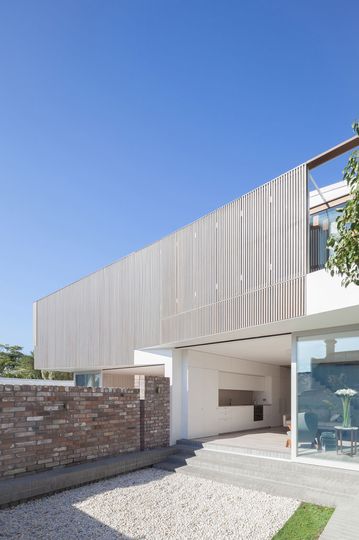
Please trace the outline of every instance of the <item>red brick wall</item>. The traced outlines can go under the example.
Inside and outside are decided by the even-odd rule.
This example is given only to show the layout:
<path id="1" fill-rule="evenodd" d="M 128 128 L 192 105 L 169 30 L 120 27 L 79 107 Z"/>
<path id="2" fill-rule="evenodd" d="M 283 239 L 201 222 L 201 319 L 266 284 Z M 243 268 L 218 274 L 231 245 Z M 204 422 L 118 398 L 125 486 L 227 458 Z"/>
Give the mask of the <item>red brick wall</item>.
<path id="1" fill-rule="evenodd" d="M 40 386 L 0 386 L 0 477 L 13 477 L 17 475 L 90 460 L 100 457 L 140 450 L 140 405 L 138 389 L 122 389 Z"/>
<path id="2" fill-rule="evenodd" d="M 135 376 L 135 387 L 140 390 L 141 404 L 141 449 L 146 449 L 169 446 L 170 430 L 170 388 L 169 379 L 164 377 L 141 376 Z"/>
<path id="3" fill-rule="evenodd" d="M 0 385 L 0 477 L 9 477 L 66 465 L 83 462 L 101 457 L 139 450 L 165 446 L 169 446 L 170 414 L 170 392 L 169 379 L 162 377 L 135 376 L 135 389 L 40 386 L 24 386 Z"/>

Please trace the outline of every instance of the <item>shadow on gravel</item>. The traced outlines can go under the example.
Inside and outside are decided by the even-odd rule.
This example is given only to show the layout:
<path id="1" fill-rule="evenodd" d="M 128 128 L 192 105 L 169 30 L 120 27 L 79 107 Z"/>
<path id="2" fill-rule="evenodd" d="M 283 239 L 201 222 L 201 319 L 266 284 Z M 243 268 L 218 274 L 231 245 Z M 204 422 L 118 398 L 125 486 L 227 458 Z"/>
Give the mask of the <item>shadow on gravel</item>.
<path id="1" fill-rule="evenodd" d="M 112 540 L 140 540 L 140 537 L 131 537 L 116 530 L 88 514 L 75 506 L 82 502 L 95 497 L 103 495 L 111 491 L 150 483 L 154 478 L 129 473 L 121 476 L 126 481 L 118 485 L 118 477 L 115 477 L 57 493 L 53 495 L 26 502 L 0 511 L 0 538 L 8 540 L 33 540 Z M 162 471 L 156 471 L 157 480 L 173 473 Z M 114 509 L 104 507 L 104 514 L 114 513 Z"/>

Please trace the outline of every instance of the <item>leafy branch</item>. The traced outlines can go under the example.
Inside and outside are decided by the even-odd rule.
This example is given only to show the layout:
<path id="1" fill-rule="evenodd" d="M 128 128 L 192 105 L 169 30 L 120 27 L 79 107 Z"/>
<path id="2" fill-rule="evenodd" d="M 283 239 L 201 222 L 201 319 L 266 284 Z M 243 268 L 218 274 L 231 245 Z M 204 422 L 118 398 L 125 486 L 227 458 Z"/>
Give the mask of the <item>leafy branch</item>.
<path id="1" fill-rule="evenodd" d="M 338 275 L 342 278 L 342 285 L 345 287 L 352 283 L 359 286 L 359 149 L 355 149 L 350 156 L 347 164 L 343 172 L 343 179 L 347 184 L 349 188 L 350 198 L 343 208 L 337 210 L 339 214 L 336 220 L 337 228 L 337 233 L 329 237 L 327 245 L 332 251 L 326 264 L 326 269 L 330 272 L 331 276 Z M 352 127 L 355 133 L 359 136 L 359 122 L 355 122 Z"/>

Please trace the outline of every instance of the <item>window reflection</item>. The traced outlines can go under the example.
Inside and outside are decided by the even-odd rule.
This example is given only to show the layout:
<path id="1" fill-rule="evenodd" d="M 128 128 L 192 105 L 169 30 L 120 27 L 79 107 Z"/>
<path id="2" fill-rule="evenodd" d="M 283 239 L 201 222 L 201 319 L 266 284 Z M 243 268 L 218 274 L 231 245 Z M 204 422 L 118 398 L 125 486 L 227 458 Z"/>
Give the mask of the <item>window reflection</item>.
<path id="1" fill-rule="evenodd" d="M 357 450 L 358 429 L 359 425 L 359 330 L 355 332 L 346 332 L 299 338 L 297 342 L 297 409 L 297 452 L 299 456 L 307 456 L 311 458 L 359 462 L 359 454 Z"/>
<path id="2" fill-rule="evenodd" d="M 98 373 L 83 373 L 79 374 L 75 374 L 75 386 L 94 387 L 99 387 L 100 385 L 100 374 Z"/>
<path id="3" fill-rule="evenodd" d="M 330 252 L 327 246 L 327 242 L 329 237 L 337 232 L 337 227 L 336 220 L 338 216 L 337 209 L 342 208 L 343 204 L 338 206 L 326 209 L 311 215 L 310 218 L 310 271 L 316 271 L 324 268 L 329 256 Z"/>

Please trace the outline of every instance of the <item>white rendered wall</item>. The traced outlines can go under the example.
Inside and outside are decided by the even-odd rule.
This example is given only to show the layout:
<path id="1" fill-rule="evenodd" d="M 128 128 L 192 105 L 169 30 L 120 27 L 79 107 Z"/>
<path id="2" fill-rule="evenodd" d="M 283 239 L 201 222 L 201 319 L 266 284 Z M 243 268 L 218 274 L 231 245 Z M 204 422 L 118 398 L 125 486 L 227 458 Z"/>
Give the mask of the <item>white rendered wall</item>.
<path id="1" fill-rule="evenodd" d="M 231 372 L 224 371 L 220 371 L 218 375 L 218 382 L 219 388 L 223 389 L 242 390 L 265 391 L 265 376 L 252 375 L 244 374 L 238 374 Z"/>
<path id="2" fill-rule="evenodd" d="M 290 389 L 289 380 L 289 371 L 279 366 L 247 361 L 193 350 L 186 350 L 183 354 L 183 359 L 187 361 L 188 387 L 182 397 L 182 401 L 187 401 L 188 421 L 186 437 L 190 438 L 208 436 L 232 431 L 282 425 L 282 413 L 288 413 Z M 256 384 L 258 389 L 263 391 L 269 405 L 264 406 L 264 421 L 253 422 L 253 406 L 246 406 L 218 407 L 218 392 L 220 379 L 227 387 L 232 375 L 235 388 L 243 389 L 254 389 L 251 384 Z"/>
<path id="3" fill-rule="evenodd" d="M 341 286 L 341 279 L 337 276 L 331 276 L 330 273 L 323 269 L 307 275 L 306 291 L 307 315 L 340 309 L 357 305 L 359 304 L 359 286 L 354 285 L 350 285 L 346 288 Z"/>
<path id="4" fill-rule="evenodd" d="M 156 350 L 134 350 L 134 366 L 142 365 L 140 366 L 149 365 L 149 366 L 154 365 L 163 364 L 165 372 L 163 376 L 169 377 L 171 380 L 172 374 L 172 351 L 167 349 L 160 349 Z"/>

